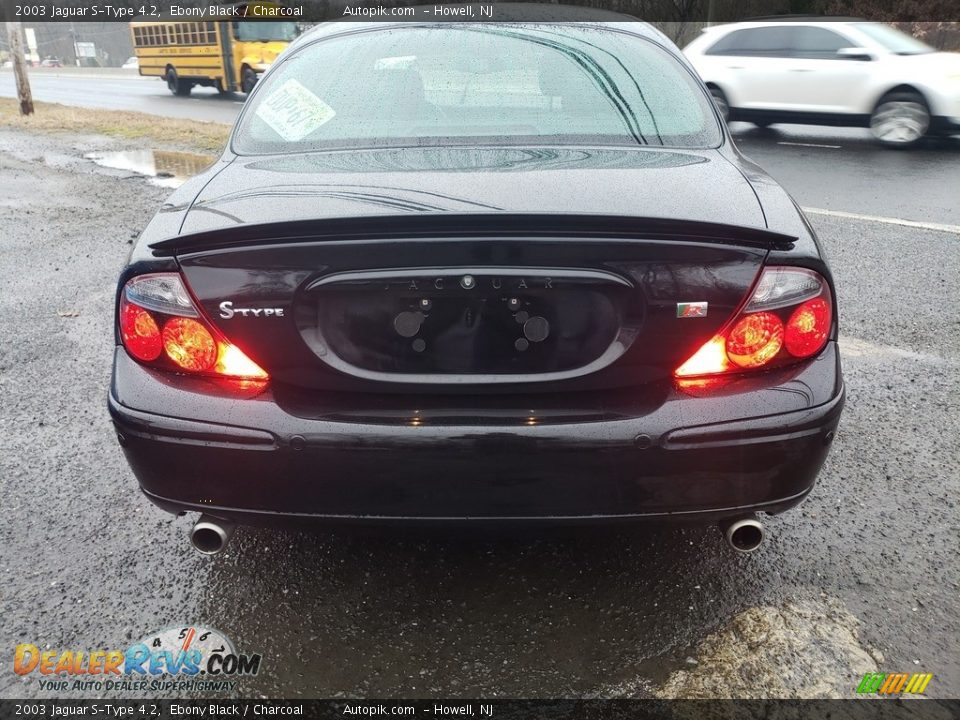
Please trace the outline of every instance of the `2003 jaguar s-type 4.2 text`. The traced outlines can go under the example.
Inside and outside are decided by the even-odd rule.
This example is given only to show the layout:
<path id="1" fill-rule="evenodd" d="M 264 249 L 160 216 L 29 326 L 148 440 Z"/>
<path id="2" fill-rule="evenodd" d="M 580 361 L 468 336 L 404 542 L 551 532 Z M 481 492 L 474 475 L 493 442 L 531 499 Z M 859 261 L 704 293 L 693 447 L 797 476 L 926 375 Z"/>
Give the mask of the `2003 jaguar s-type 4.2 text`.
<path id="1" fill-rule="evenodd" d="M 832 277 L 811 227 L 785 190 L 737 151 L 704 86 L 670 40 L 643 23 L 409 24 L 322 25 L 293 43 L 251 93 L 220 160 L 174 192 L 140 236 L 119 281 L 110 411 L 126 456 L 147 498 L 168 511 L 203 513 L 191 537 L 208 554 L 223 549 L 235 525 L 293 521 L 568 522 L 674 518 L 720 523 L 734 548 L 750 551 L 763 539 L 757 512 L 777 513 L 796 505 L 811 491 L 839 421 L 844 395 L 837 345 L 837 309 Z"/>

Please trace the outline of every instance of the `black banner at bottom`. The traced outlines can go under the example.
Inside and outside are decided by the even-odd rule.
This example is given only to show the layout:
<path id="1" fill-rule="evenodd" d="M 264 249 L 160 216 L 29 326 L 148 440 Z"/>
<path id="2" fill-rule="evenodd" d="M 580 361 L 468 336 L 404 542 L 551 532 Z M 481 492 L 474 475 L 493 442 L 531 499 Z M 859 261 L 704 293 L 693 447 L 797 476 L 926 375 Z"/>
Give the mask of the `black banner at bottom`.
<path id="1" fill-rule="evenodd" d="M 210 700 L 68 699 L 0 700 L 0 719 L 79 718 L 139 720 L 190 718 L 309 718 L 318 719 L 369 718 L 482 719 L 589 720 L 662 718 L 681 720 L 738 720 L 752 718 L 771 720 L 798 720 L 808 718 L 839 720 L 879 719 L 950 720 L 960 717 L 960 700 L 892 699 L 865 698 L 850 700 L 448 700 Z"/>

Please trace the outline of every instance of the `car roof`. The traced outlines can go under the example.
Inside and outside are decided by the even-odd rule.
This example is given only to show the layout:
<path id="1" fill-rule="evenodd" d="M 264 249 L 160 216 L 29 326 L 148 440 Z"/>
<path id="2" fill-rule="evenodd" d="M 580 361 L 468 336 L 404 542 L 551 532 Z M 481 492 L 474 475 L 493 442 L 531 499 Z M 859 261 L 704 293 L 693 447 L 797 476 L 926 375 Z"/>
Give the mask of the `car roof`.
<path id="1" fill-rule="evenodd" d="M 675 45 L 670 39 L 651 25 L 632 16 L 607 10 L 577 6 L 530 3 L 497 3 L 495 7 L 495 20 L 481 21 L 475 24 L 490 25 L 522 23 L 535 24 L 541 23 L 574 24 L 581 26 L 593 25 L 599 28 L 614 26 L 670 47 Z M 373 21 L 345 18 L 317 24 L 291 42 L 291 49 L 324 37 L 329 37 L 350 32 L 360 27 L 386 29 L 394 27 L 464 25 L 464 21 L 422 20 Z M 431 8 L 435 5 L 410 6 Z"/>
<path id="2" fill-rule="evenodd" d="M 803 25 L 846 26 L 865 23 L 870 21 L 851 18 L 839 20 L 835 18 L 829 18 L 821 16 L 786 16 L 781 19 L 755 19 L 712 26 L 704 29 L 705 32 L 713 31 L 780 26 Z"/>

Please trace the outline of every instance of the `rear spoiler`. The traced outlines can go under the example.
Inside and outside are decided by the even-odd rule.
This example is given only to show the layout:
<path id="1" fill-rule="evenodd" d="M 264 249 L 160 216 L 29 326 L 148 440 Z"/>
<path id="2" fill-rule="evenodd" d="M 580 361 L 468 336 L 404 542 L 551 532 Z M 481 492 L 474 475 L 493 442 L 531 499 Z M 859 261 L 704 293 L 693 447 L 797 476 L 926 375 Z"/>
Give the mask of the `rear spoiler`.
<path id="1" fill-rule="evenodd" d="M 484 213 L 463 214 L 451 213 L 421 213 L 409 215 L 381 215 L 347 218 L 335 218 L 260 224 L 244 224 L 178 236 L 149 244 L 155 255 L 166 256 L 238 246 L 317 241 L 349 241 L 415 239 L 496 239 L 573 238 L 587 240 L 664 240 L 728 244 L 782 250 L 790 249 L 798 237 L 770 231 L 764 228 L 675 219 L 592 214 Z"/>

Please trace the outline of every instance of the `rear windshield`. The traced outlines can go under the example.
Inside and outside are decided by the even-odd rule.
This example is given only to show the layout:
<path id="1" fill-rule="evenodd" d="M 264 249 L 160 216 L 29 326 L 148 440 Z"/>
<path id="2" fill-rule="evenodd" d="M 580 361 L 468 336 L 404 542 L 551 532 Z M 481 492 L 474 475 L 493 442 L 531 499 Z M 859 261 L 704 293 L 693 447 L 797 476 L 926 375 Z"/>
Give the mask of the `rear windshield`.
<path id="1" fill-rule="evenodd" d="M 709 147 L 719 145 L 721 134 L 708 97 L 679 60 L 655 44 L 630 33 L 595 26 L 449 25 L 441 27 L 422 26 L 369 30 L 313 42 L 287 58 L 266 77 L 245 108 L 234 138 L 234 151 L 240 154 L 292 153 L 320 149 L 381 146 L 492 144 L 586 144 Z"/>

